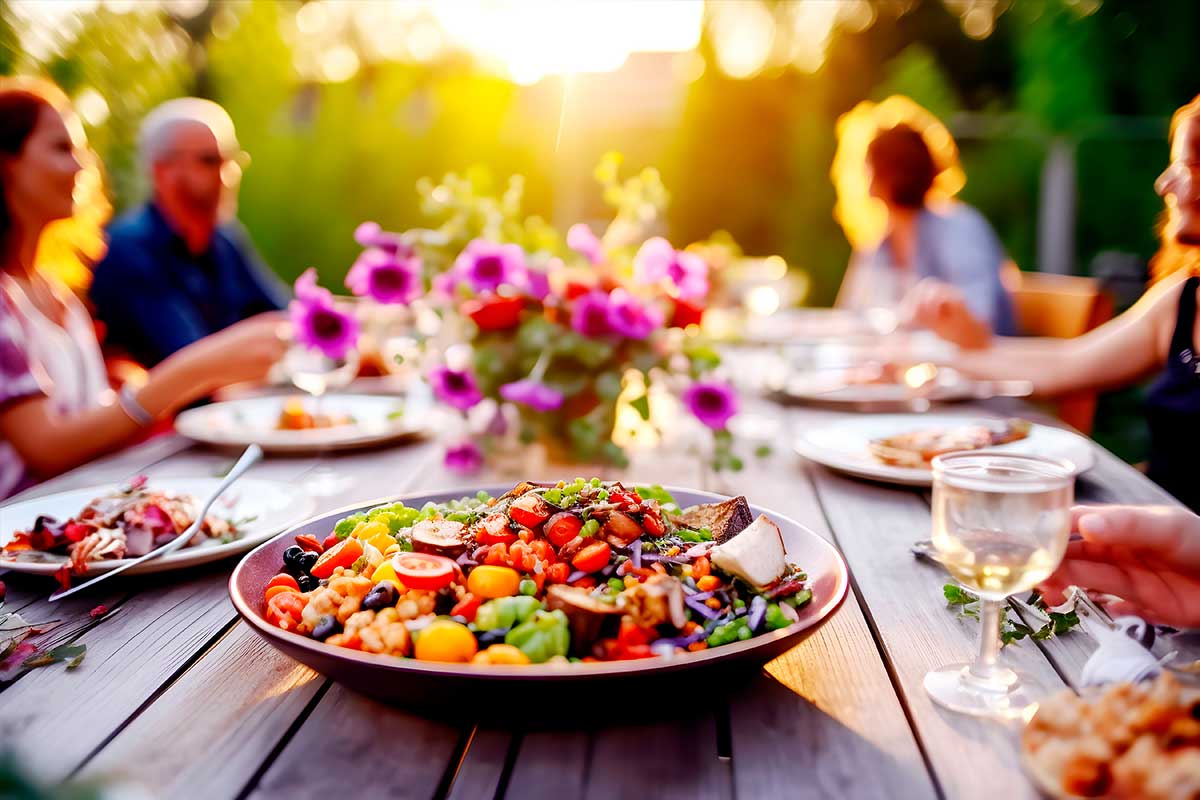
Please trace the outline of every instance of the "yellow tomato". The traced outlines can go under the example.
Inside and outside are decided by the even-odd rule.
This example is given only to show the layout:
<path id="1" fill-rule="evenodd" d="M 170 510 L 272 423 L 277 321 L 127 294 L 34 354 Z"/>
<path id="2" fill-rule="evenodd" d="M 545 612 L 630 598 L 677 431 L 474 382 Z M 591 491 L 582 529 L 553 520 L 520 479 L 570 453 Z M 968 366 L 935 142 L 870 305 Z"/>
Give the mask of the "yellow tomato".
<path id="1" fill-rule="evenodd" d="M 513 665 L 525 665 L 531 663 L 529 657 L 516 646 L 505 644 L 493 644 L 483 651 L 477 653 L 473 660 L 474 664 Z"/>
<path id="2" fill-rule="evenodd" d="M 378 566 L 370 576 L 370 578 L 373 582 L 378 583 L 385 580 L 389 581 L 402 591 L 404 590 L 403 584 L 398 577 L 394 569 L 390 560 L 385 560 Z"/>
<path id="3" fill-rule="evenodd" d="M 473 568 L 468 577 L 468 587 L 469 591 L 479 597 L 490 599 L 512 596 L 518 594 L 521 577 L 517 571 L 508 567 L 489 565 L 483 565 Z"/>
<path id="4" fill-rule="evenodd" d="M 448 620 L 437 620 L 419 632 L 415 646 L 414 655 L 419 660 L 466 663 L 470 662 L 477 652 L 477 645 L 475 637 L 464 625 Z"/>

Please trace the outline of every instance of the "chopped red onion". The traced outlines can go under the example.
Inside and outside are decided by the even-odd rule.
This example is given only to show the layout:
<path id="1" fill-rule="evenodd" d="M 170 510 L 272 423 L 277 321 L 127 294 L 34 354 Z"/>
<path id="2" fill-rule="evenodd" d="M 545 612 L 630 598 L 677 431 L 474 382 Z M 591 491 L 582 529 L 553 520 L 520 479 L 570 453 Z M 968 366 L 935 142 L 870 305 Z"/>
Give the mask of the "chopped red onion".
<path id="1" fill-rule="evenodd" d="M 587 575 L 587 573 L 581 570 L 576 570 L 569 574 L 567 580 L 568 585 L 572 583 Z"/>
<path id="2" fill-rule="evenodd" d="M 642 566 L 642 541 L 639 539 L 632 542 L 630 546 L 630 561 L 634 568 L 640 569 Z"/>
<path id="3" fill-rule="evenodd" d="M 715 546 L 715 542 L 709 541 L 699 543 L 693 546 L 683 553 L 690 559 L 693 559 L 706 554 L 711 548 Z"/>
<path id="4" fill-rule="evenodd" d="M 707 619 L 712 620 L 718 619 L 721 615 L 718 611 L 705 605 L 702 600 L 698 600 L 699 595 L 693 595 L 685 597 L 685 603 L 693 610 Z"/>
<path id="5" fill-rule="evenodd" d="M 747 622 L 752 632 L 756 632 L 764 620 L 767 609 L 767 601 L 760 595 L 755 595 L 752 600 L 749 606 L 749 614 Z"/>

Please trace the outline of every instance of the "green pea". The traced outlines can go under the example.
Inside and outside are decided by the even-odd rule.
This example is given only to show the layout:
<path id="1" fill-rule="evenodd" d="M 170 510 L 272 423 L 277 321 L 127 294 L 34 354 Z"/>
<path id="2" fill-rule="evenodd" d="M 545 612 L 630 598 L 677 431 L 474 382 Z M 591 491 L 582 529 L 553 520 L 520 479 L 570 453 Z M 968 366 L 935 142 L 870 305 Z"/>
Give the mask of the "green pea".
<path id="1" fill-rule="evenodd" d="M 522 579 L 519 584 L 518 590 L 521 595 L 532 596 L 537 593 L 537 585 L 532 579 Z"/>

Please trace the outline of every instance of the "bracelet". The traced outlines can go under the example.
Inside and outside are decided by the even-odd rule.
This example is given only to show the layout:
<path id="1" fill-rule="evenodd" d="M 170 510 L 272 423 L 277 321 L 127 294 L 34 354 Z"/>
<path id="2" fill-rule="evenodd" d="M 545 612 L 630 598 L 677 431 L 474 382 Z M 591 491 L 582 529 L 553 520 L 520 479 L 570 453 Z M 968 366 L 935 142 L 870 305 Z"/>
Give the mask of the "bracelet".
<path id="1" fill-rule="evenodd" d="M 123 384 L 117 394 L 117 399 L 122 411 L 141 427 L 147 427 L 154 422 L 154 416 L 141 405 L 136 398 L 133 391 L 128 384 Z"/>

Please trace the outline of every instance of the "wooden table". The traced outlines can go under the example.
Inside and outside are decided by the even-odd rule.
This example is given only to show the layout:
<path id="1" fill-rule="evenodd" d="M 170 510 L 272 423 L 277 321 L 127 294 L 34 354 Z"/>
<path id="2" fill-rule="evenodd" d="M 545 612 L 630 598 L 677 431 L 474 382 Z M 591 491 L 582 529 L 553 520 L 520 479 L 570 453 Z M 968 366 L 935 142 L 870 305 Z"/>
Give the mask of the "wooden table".
<path id="1" fill-rule="evenodd" d="M 555 698 L 531 692 L 530 703 L 578 704 L 580 729 L 552 731 L 450 725 L 380 705 L 333 683 L 275 651 L 237 618 L 225 590 L 230 563 L 167 576 L 132 578 L 54 607 L 45 602 L 48 584 L 8 573 L 8 608 L 33 621 L 68 615 L 81 619 L 98 602 L 120 609 L 78 637 L 89 649 L 83 664 L 69 673 L 60 664 L 31 671 L 0 689 L 0 750 L 14 746 L 23 764 L 45 779 L 119 777 L 166 797 L 300 797 L 605 798 L 646 796 L 691 798 L 904 797 L 1022 798 L 1035 795 L 1019 767 L 1014 729 L 941 711 L 928 700 L 920 684 L 927 670 L 975 655 L 978 623 L 948 611 L 941 592 L 945 573 L 910 556 L 909 545 L 930 534 L 927 494 L 844 478 L 792 455 L 788 442 L 800 428 L 839 418 L 836 412 L 784 408 L 764 403 L 749 410 L 766 422 L 774 454 L 748 458 L 745 471 L 714 487 L 694 459 L 656 454 L 637 458 L 623 478 L 733 490 L 806 524 L 841 548 L 852 570 L 853 592 L 828 624 L 728 697 Z M 379 497 L 467 483 L 443 471 L 437 445 L 426 444 L 326 458 L 358 481 L 353 493 L 321 501 L 322 511 Z M 144 471 L 156 479 L 213 474 L 230 464 L 230 456 L 197 448 L 176 437 L 164 437 L 87 466 L 31 490 L 25 497 L 115 480 Z M 1035 675 L 1051 687 L 1073 686 L 1093 645 L 1082 632 L 1044 642 L 1025 641 L 1005 648 L 1000 660 Z M 1174 502 L 1140 474 L 1097 447 L 1098 465 L 1077 483 L 1082 501 Z M 296 481 L 320 463 L 319 458 L 270 459 L 251 470 L 254 476 Z"/>

